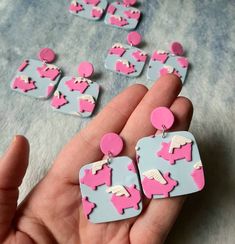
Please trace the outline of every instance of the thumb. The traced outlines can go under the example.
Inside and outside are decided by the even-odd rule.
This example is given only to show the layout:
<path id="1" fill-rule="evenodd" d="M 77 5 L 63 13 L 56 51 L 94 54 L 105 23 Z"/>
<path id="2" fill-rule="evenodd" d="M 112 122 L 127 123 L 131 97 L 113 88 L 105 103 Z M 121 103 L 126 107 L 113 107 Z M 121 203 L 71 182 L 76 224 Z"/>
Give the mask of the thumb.
<path id="1" fill-rule="evenodd" d="M 10 229 L 11 223 L 14 217 L 16 210 L 17 206 L 18 194 L 18 188 L 21 184 L 23 178 L 25 174 L 27 168 L 29 155 L 29 144 L 26 138 L 22 136 L 15 136 L 11 144 L 3 156 L 0 160 L 0 240 L 3 239 Z"/>

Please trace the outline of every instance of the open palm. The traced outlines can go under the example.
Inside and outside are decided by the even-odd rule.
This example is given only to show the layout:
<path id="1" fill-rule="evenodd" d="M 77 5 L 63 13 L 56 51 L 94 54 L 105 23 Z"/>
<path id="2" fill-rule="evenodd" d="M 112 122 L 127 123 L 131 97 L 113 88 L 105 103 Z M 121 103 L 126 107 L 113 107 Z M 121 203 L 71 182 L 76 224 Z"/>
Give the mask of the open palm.
<path id="1" fill-rule="evenodd" d="M 170 107 L 174 114 L 176 122 L 172 130 L 187 130 L 192 116 L 192 104 L 187 98 L 177 97 L 181 89 L 181 81 L 174 75 L 163 76 L 149 91 L 144 85 L 134 85 L 128 88 L 116 97 L 78 134 L 62 149 L 49 172 L 44 178 L 31 192 L 23 202 L 17 208 L 18 190 L 28 165 L 29 146 L 27 140 L 22 136 L 16 136 L 11 145 L 0 161 L 0 243 L 18 243 L 22 244 L 35 243 L 73 243 L 117 243 L 121 244 L 130 243 L 162 243 L 165 239 L 177 216 L 184 201 L 183 197 L 147 201 L 145 198 L 143 212 L 137 217 L 125 220 L 100 224 L 91 224 L 83 214 L 78 174 L 81 167 L 85 164 L 99 160 L 103 157 L 99 147 L 100 138 L 107 132 L 115 132 L 121 135 L 125 142 L 123 154 L 135 158 L 135 143 L 141 138 L 156 133 L 150 122 L 150 113 L 155 107 L 162 106 Z"/>

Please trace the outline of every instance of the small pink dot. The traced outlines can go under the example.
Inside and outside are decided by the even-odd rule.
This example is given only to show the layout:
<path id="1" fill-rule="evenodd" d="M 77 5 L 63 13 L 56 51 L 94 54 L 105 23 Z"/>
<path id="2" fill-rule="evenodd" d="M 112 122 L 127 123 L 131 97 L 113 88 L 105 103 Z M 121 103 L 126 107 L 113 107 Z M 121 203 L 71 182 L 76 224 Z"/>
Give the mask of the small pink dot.
<path id="1" fill-rule="evenodd" d="M 153 126 L 157 129 L 163 131 L 161 130 L 166 129 L 167 130 L 171 128 L 174 122 L 174 116 L 170 109 L 166 107 L 157 107 L 159 108 L 154 109 L 151 114 L 151 122 Z"/>
<path id="2" fill-rule="evenodd" d="M 106 133 L 102 138 L 100 144 L 100 148 L 102 152 L 106 155 L 107 155 L 111 154 L 112 156 L 116 156 L 122 151 L 123 147 L 123 141 L 121 137 L 118 134 L 114 133 Z"/>
<path id="3" fill-rule="evenodd" d="M 179 42 L 173 42 L 171 45 L 170 49 L 173 54 L 177 55 L 182 56 L 184 52 L 183 47 Z"/>
<path id="4" fill-rule="evenodd" d="M 56 55 L 52 49 L 48 48 L 43 48 L 39 51 L 38 56 L 38 58 L 42 61 L 50 63 L 54 61 L 56 56 Z"/>
<path id="5" fill-rule="evenodd" d="M 142 37 L 138 32 L 134 31 L 132 32 L 130 32 L 127 36 L 127 41 L 130 45 L 135 46 L 139 45 L 141 43 Z"/>
<path id="6" fill-rule="evenodd" d="M 93 66 L 90 62 L 84 61 L 85 62 L 81 62 L 78 67 L 78 74 L 82 77 L 88 78 L 92 75 L 94 71 L 94 67 Z"/>

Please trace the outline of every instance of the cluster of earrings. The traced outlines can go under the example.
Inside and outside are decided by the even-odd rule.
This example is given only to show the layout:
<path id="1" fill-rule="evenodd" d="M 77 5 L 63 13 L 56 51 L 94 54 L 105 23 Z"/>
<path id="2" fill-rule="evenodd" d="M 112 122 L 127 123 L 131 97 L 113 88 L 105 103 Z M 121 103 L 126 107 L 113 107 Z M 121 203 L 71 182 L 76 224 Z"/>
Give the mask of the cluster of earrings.
<path id="1" fill-rule="evenodd" d="M 136 28 L 141 17 L 141 13 L 138 9 L 133 7 L 136 3 L 136 0 L 123 0 L 123 2 L 116 2 L 108 4 L 106 0 L 73 0 L 70 5 L 69 10 L 72 14 L 91 20 L 100 20 L 106 11 L 106 15 L 104 20 L 105 24 L 119 28 L 127 30 L 132 30 Z"/>
<path id="2" fill-rule="evenodd" d="M 29 96 L 41 99 L 49 99 L 52 95 L 51 107 L 56 110 L 64 113 L 76 115 L 83 117 L 89 117 L 93 113 L 99 94 L 99 86 L 97 83 L 87 79 L 92 76 L 94 69 L 93 65 L 86 61 L 79 64 L 78 71 L 79 77 L 71 76 L 65 77 L 60 80 L 62 74 L 61 69 L 56 66 L 49 63 L 55 61 L 56 55 L 52 49 L 48 48 L 42 48 L 38 55 L 39 60 L 29 59 L 25 60 L 19 67 L 11 83 L 11 88 L 16 91 Z"/>
<path id="3" fill-rule="evenodd" d="M 128 218 L 136 216 L 140 214 L 142 210 L 142 198 L 143 194 L 150 199 L 166 198 L 188 194 L 202 190 L 205 184 L 203 168 L 197 144 L 194 137 L 191 133 L 186 131 L 168 132 L 174 122 L 174 116 L 170 109 L 163 107 L 158 107 L 152 111 L 150 120 L 154 128 L 163 133 L 142 138 L 137 143 L 136 148 L 136 155 L 137 163 L 127 156 L 118 156 L 121 152 L 123 148 L 123 142 L 120 136 L 114 133 L 105 134 L 101 140 L 100 144 L 100 148 L 104 155 L 103 160 L 85 165 L 81 168 L 79 173 L 80 185 L 82 196 L 82 202 L 85 216 L 93 223 L 98 223 L 114 221 Z"/>
<path id="4" fill-rule="evenodd" d="M 124 45 L 120 43 L 115 44 L 108 50 L 108 54 L 105 60 L 105 68 L 123 75 L 130 77 L 136 77 L 140 75 L 144 67 L 147 60 L 147 53 L 135 47 L 141 43 L 142 37 L 138 32 L 134 31 L 127 34 L 127 41 L 129 45 Z M 183 57 L 184 50 L 182 45 L 178 42 L 173 42 L 170 47 L 171 52 L 160 50 L 154 51 L 151 57 L 148 68 L 147 73 L 147 79 L 155 81 L 161 76 L 170 73 L 177 75 L 181 79 L 182 83 L 184 83 L 189 65 L 188 59 L 185 57 Z"/>

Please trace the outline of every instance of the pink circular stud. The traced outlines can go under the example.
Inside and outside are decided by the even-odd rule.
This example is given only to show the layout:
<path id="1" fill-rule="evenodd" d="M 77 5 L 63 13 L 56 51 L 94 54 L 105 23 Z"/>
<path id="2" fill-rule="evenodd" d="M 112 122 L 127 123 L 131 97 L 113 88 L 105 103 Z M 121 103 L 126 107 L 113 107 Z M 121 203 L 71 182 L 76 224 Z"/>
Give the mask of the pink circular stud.
<path id="1" fill-rule="evenodd" d="M 132 46 L 136 46 L 140 44 L 142 39 L 142 37 L 138 32 L 134 31 L 132 32 L 130 32 L 127 36 L 127 42 Z"/>
<path id="2" fill-rule="evenodd" d="M 78 74 L 82 77 L 88 78 L 92 75 L 94 71 L 94 67 L 93 66 L 90 62 L 84 61 L 85 62 L 81 62 L 78 67 Z"/>
<path id="3" fill-rule="evenodd" d="M 171 52 L 176 55 L 182 56 L 184 52 L 183 47 L 179 42 L 173 42 L 170 47 Z"/>
<path id="4" fill-rule="evenodd" d="M 56 56 L 56 55 L 52 49 L 48 48 L 43 48 L 39 51 L 38 56 L 38 58 L 42 61 L 50 63 L 54 61 Z"/>
<path id="5" fill-rule="evenodd" d="M 123 141 L 121 137 L 118 134 L 114 133 L 106 133 L 102 138 L 100 144 L 100 148 L 102 152 L 106 155 L 107 155 L 111 154 L 112 156 L 116 156 L 122 151 L 123 147 Z"/>
<path id="6" fill-rule="evenodd" d="M 167 130 L 171 128 L 174 122 L 174 116 L 170 109 L 169 109 L 166 107 L 159 107 L 155 109 L 154 109 L 151 114 L 151 122 L 153 126 L 157 129 L 162 131 L 163 129 Z"/>
<path id="7" fill-rule="evenodd" d="M 135 5 L 137 0 L 123 0 L 123 3 L 126 5 L 131 6 Z"/>

